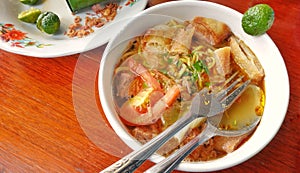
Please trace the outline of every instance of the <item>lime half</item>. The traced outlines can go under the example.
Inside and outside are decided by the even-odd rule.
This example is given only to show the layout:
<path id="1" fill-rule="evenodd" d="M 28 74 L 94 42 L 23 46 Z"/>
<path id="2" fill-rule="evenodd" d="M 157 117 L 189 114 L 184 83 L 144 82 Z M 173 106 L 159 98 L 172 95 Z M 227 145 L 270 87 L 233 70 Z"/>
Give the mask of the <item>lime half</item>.
<path id="1" fill-rule="evenodd" d="M 29 8 L 31 9 L 22 12 L 18 14 L 18 19 L 24 22 L 31 23 L 35 23 L 37 19 L 41 13 L 41 10 L 34 8 Z"/>
<path id="2" fill-rule="evenodd" d="M 40 0 L 20 0 L 21 3 L 29 5 L 34 5 Z"/>
<path id="3" fill-rule="evenodd" d="M 258 4 L 248 9 L 244 14 L 242 18 L 242 27 L 245 32 L 251 35 L 259 35 L 263 34 L 268 30 L 270 29 L 274 21 L 275 15 L 273 10 L 269 5 L 265 4 Z"/>
<path id="4" fill-rule="evenodd" d="M 59 18 L 55 13 L 51 12 L 44 12 L 38 17 L 36 25 L 39 30 L 48 34 L 53 34 L 57 32 L 59 30 L 60 26 L 60 20 Z"/>

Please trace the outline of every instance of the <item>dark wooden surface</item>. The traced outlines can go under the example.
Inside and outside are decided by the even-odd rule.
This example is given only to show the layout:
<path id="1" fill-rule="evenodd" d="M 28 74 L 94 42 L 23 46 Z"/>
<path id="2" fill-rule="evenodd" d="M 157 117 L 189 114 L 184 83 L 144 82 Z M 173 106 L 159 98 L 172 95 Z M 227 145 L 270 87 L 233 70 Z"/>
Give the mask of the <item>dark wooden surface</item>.
<path id="1" fill-rule="evenodd" d="M 110 129 L 102 110 L 97 90 L 97 76 L 101 54 L 105 48 L 105 45 L 96 49 L 80 54 L 50 59 L 36 58 L 19 55 L 0 50 L 0 173 L 21 172 L 68 172 L 91 173 L 98 172 L 116 161 L 129 150 Z M 242 13 L 251 6 L 258 3 L 268 3 L 275 11 L 276 19 L 273 26 L 268 33 L 280 50 L 286 64 L 290 79 L 290 101 L 286 117 L 279 132 L 269 144 L 259 153 L 247 161 L 237 166 L 219 172 L 227 173 L 238 172 L 298 172 L 300 161 L 300 137 L 299 133 L 300 125 L 300 59 L 299 55 L 300 41 L 300 4 L 298 0 L 247 0 L 243 1 L 237 0 L 210 0 L 232 8 Z M 136 172 L 142 172 L 154 164 L 147 160 Z M 148 6 L 152 6 L 167 0 L 153 0 L 148 2 Z"/>

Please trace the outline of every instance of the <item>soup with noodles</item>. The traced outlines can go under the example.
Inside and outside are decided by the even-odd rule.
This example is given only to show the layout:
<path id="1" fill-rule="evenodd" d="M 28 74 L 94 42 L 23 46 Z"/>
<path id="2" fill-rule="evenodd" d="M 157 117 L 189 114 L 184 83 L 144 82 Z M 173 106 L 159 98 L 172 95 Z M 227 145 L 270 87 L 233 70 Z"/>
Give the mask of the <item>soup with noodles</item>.
<path id="1" fill-rule="evenodd" d="M 244 75 L 243 80 L 251 79 L 251 83 L 246 90 L 224 114 L 219 128 L 230 129 L 238 128 L 239 124 L 249 121 L 248 117 L 253 115 L 262 116 L 264 107 L 264 71 L 258 59 L 245 43 L 233 34 L 227 25 L 217 20 L 197 16 L 189 21 L 181 22 L 174 20 L 150 28 L 142 35 L 131 40 L 115 68 L 114 75 L 113 90 L 115 105 L 120 118 L 131 135 L 142 143 L 146 143 L 176 121 L 188 111 L 193 96 L 206 86 L 212 92 L 216 92 L 225 87 L 237 78 Z M 190 161 L 204 161 L 219 158 L 237 149 L 252 134 L 246 134 L 238 137 L 213 137 L 190 154 L 186 159 Z M 158 152 L 163 155 L 167 155 L 186 143 L 201 132 L 205 125 L 205 118 L 198 118 L 183 129 L 162 147 Z"/>

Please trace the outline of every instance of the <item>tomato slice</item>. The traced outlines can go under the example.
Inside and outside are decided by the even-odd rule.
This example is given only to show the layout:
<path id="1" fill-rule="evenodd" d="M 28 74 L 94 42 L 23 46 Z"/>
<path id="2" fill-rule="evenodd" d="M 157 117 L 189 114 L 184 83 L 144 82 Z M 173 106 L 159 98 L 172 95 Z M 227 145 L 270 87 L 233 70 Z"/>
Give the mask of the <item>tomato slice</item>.
<path id="1" fill-rule="evenodd" d="M 149 97 L 149 106 L 147 106 L 147 110 L 145 113 L 141 113 L 135 109 L 139 104 L 136 103 L 142 103 L 138 98 L 143 91 L 142 91 L 136 96 L 122 105 L 120 109 L 120 116 L 124 121 L 123 122 L 128 125 L 147 125 L 155 123 L 158 119 L 160 119 L 163 113 L 176 99 L 179 95 L 180 92 L 177 86 L 174 86 L 170 88 L 166 94 L 160 91 L 153 91 L 146 97 Z"/>
<path id="2" fill-rule="evenodd" d="M 147 125 L 155 123 L 159 119 L 160 119 L 163 113 L 176 99 L 179 95 L 179 88 L 175 85 L 162 88 L 163 84 L 159 82 L 165 80 L 158 80 L 161 78 L 158 76 L 165 76 L 162 74 L 156 75 L 160 73 L 151 72 L 142 65 L 132 59 L 128 61 L 129 66 L 133 73 L 138 74 L 131 83 L 128 90 L 128 94 L 132 97 L 122 105 L 119 110 L 120 114 L 119 114 L 125 124 L 130 125 Z"/>
<path id="3" fill-rule="evenodd" d="M 131 83 L 129 87 L 128 94 L 129 92 L 129 95 L 133 97 L 134 96 L 138 94 L 143 88 L 144 82 L 140 76 L 137 76 Z"/>

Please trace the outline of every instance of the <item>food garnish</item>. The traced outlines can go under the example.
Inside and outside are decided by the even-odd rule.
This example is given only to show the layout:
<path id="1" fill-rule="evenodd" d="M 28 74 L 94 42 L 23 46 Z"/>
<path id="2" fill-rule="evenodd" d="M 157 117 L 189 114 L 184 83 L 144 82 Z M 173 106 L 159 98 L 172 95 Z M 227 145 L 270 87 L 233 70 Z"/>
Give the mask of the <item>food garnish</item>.
<path id="1" fill-rule="evenodd" d="M 38 4 L 36 3 L 40 0 L 20 0 L 21 3 L 29 5 L 33 5 Z"/>
<path id="2" fill-rule="evenodd" d="M 54 34 L 59 30 L 60 26 L 60 21 L 59 16 L 52 12 L 47 11 L 49 12 L 44 12 L 38 17 L 36 25 L 39 30 L 45 33 L 50 34 Z"/>
<path id="3" fill-rule="evenodd" d="M 70 38 L 75 38 L 73 37 L 81 38 L 89 35 L 94 32 L 94 29 L 103 27 L 105 24 L 111 21 L 116 17 L 118 10 L 123 7 L 117 3 L 108 3 L 104 6 L 102 6 L 98 3 L 87 2 L 94 4 L 91 8 L 93 12 L 91 13 L 87 13 L 84 19 L 77 15 L 74 19 L 74 23 L 70 24 L 64 34 Z M 52 12 L 47 15 L 49 15 L 49 19 L 41 19 L 46 16 L 41 16 L 37 25 L 37 28 L 43 32 L 48 34 L 52 34 L 56 33 L 59 29 L 61 23 L 58 16 Z M 18 19 L 24 22 L 31 23 L 36 23 L 40 14 L 43 15 L 48 12 L 41 13 L 41 10 L 37 9 L 34 10 L 30 9 L 19 14 Z M 21 3 L 31 5 L 35 5 L 39 0 L 20 0 Z M 131 6 L 137 1 L 128 0 L 125 4 L 125 6 Z M 76 0 L 71 2 L 76 5 Z M 86 5 L 85 3 L 80 5 Z"/>
<path id="4" fill-rule="evenodd" d="M 90 34 L 94 32 L 94 28 L 99 28 L 103 26 L 108 22 L 113 20 L 117 14 L 118 7 L 119 8 L 120 8 L 118 4 L 116 3 L 110 3 L 105 6 L 106 7 L 101 7 L 100 4 L 96 4 L 92 6 L 92 9 L 94 13 L 87 13 L 87 15 L 83 21 L 81 17 L 80 16 L 76 16 L 73 24 L 69 25 L 68 30 L 64 34 L 71 38 L 76 37 L 81 38 Z"/>
<path id="5" fill-rule="evenodd" d="M 274 11 L 269 5 L 265 4 L 258 4 L 248 9 L 244 14 L 242 18 L 242 27 L 245 32 L 250 35 L 256 36 L 257 35 L 261 35 L 263 34 L 270 29 L 273 23 L 275 18 L 275 14 Z"/>
<path id="6" fill-rule="evenodd" d="M 38 18 L 41 13 L 41 10 L 36 8 L 31 8 L 28 10 L 22 11 L 22 12 L 18 14 L 18 19 L 24 22 L 31 23 L 36 23 L 37 18 Z"/>

